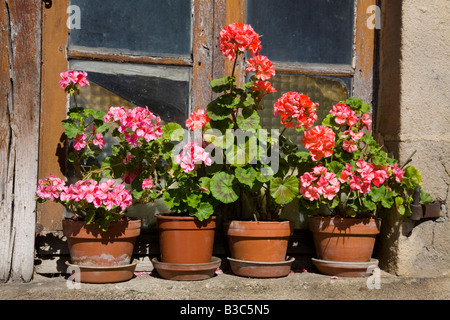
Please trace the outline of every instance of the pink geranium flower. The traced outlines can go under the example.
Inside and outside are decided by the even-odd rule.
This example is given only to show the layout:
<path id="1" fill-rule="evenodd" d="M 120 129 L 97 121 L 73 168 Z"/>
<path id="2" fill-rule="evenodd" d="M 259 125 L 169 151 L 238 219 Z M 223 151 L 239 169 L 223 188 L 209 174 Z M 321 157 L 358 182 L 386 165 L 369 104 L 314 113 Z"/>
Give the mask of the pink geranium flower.
<path id="1" fill-rule="evenodd" d="M 151 179 L 149 178 L 145 179 L 144 178 L 142 185 L 142 189 L 151 189 L 153 187 L 153 183 Z"/>
<path id="2" fill-rule="evenodd" d="M 321 195 L 326 199 L 331 200 L 336 196 L 340 189 L 340 185 L 339 181 L 336 177 L 335 173 L 328 171 L 323 165 L 319 165 L 313 168 L 312 172 L 305 172 L 300 178 L 300 192 L 303 196 L 311 201 L 319 200 Z"/>
<path id="3" fill-rule="evenodd" d="M 61 79 L 59 82 L 59 84 L 61 88 L 65 88 L 70 85 L 79 85 L 82 87 L 90 84 L 88 80 L 87 79 L 87 73 L 84 71 L 79 71 L 71 70 L 69 71 L 61 72 L 60 75 Z"/>
<path id="4" fill-rule="evenodd" d="M 74 149 L 79 151 L 80 150 L 86 147 L 86 135 L 84 134 L 79 134 L 75 137 L 73 145 Z"/>
<path id="5" fill-rule="evenodd" d="M 132 146 L 137 146 L 141 138 L 148 142 L 158 139 L 162 136 L 162 127 L 160 124 L 161 120 L 160 117 L 156 116 L 146 108 L 141 107 L 137 107 L 133 109 L 126 109 L 123 107 L 111 107 L 104 118 L 105 122 L 119 122 L 119 132 L 124 133 L 125 140 Z"/>
<path id="6" fill-rule="evenodd" d="M 95 139 L 93 140 L 93 144 L 98 146 L 101 150 L 104 147 L 105 143 L 104 139 L 101 133 L 96 133 Z"/>
<path id="7" fill-rule="evenodd" d="M 183 147 L 183 151 L 175 158 L 176 162 L 183 170 L 183 171 L 187 173 L 195 169 L 195 164 L 199 164 L 203 162 L 207 166 L 211 166 L 212 163 L 208 153 L 201 147 L 197 145 L 193 142 L 190 142 Z"/>
<path id="8" fill-rule="evenodd" d="M 203 128 L 210 120 L 209 116 L 207 114 L 206 110 L 202 109 L 197 109 L 199 110 L 196 110 L 190 115 L 186 121 L 186 126 L 192 131 Z"/>

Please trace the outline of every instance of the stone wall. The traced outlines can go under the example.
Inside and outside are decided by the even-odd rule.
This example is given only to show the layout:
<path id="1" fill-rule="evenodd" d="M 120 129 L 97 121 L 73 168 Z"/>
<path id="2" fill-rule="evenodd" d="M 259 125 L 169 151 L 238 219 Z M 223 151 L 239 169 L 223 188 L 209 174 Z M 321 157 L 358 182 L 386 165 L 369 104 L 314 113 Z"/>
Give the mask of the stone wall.
<path id="1" fill-rule="evenodd" d="M 415 222 L 407 218 L 402 218 L 393 213 L 390 218 L 385 220 L 377 250 L 383 270 L 400 275 L 430 276 L 450 274 L 450 224 L 448 210 L 450 203 L 450 58 L 450 2 L 442 0 L 386 1 L 381 0 L 382 21 L 380 32 L 379 52 L 380 56 L 378 101 L 376 138 L 404 164 L 412 154 L 411 164 L 421 171 L 424 190 L 443 202 L 441 218 L 422 220 Z"/>

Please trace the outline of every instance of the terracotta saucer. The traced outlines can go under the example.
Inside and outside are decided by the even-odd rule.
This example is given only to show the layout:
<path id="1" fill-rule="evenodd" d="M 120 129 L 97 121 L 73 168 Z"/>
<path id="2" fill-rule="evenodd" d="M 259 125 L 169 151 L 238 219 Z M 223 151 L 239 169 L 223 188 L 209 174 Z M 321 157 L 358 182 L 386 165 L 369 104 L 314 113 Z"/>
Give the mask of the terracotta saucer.
<path id="1" fill-rule="evenodd" d="M 292 257 L 287 257 L 286 261 L 278 262 L 261 262 L 247 261 L 235 259 L 228 257 L 229 262 L 233 273 L 240 276 L 256 278 L 274 278 L 287 276 L 290 273 L 292 262 L 296 259 Z"/>
<path id="2" fill-rule="evenodd" d="M 313 263 L 321 273 L 334 276 L 351 277 L 366 277 L 371 275 L 373 270 L 378 267 L 378 259 L 372 259 L 367 262 L 343 262 L 335 261 L 323 260 L 312 258 Z"/>
<path id="3" fill-rule="evenodd" d="M 207 263 L 193 264 L 182 264 L 168 263 L 162 262 L 156 257 L 151 260 L 154 267 L 157 271 L 159 275 L 163 278 L 171 280 L 203 280 L 208 279 L 214 276 L 216 269 L 221 265 L 221 259 L 213 256 L 211 259 L 211 262 Z"/>
<path id="4" fill-rule="evenodd" d="M 80 265 L 72 264 L 66 261 L 66 265 L 68 266 L 67 273 L 71 274 L 71 278 L 76 281 L 84 283 L 112 283 L 126 281 L 132 278 L 138 261 L 131 264 L 116 266 L 84 266 Z M 77 273 L 79 273 L 79 278 L 77 274 Z"/>

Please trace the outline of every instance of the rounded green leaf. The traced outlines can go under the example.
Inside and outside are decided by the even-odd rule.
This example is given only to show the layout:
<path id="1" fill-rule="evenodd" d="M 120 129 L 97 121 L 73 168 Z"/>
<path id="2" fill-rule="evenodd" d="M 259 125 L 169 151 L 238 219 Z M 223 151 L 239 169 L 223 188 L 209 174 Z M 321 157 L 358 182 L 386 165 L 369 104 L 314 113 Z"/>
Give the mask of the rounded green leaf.
<path id="1" fill-rule="evenodd" d="M 292 176 L 285 179 L 284 181 L 279 177 L 274 179 L 271 184 L 270 189 L 270 193 L 274 199 L 276 203 L 281 204 L 287 204 L 291 202 L 298 195 L 299 189 L 299 180 L 295 177 Z"/>
<path id="2" fill-rule="evenodd" d="M 240 129 L 244 130 L 248 130 L 252 129 L 256 130 L 260 128 L 260 117 L 257 112 L 256 110 L 246 109 L 244 109 L 243 114 L 238 116 L 236 120 L 238 125 Z"/>
<path id="3" fill-rule="evenodd" d="M 248 186 L 251 188 L 253 187 L 255 180 L 257 176 L 257 172 L 251 167 L 246 169 L 242 167 L 237 167 L 235 170 L 235 175 L 238 180 L 243 184 Z"/>
<path id="4" fill-rule="evenodd" d="M 235 201 L 239 198 L 239 190 L 238 186 L 234 182 L 234 176 L 225 172 L 218 172 L 211 178 L 210 185 L 210 190 L 213 196 L 220 201 L 224 203 L 231 203 Z"/>

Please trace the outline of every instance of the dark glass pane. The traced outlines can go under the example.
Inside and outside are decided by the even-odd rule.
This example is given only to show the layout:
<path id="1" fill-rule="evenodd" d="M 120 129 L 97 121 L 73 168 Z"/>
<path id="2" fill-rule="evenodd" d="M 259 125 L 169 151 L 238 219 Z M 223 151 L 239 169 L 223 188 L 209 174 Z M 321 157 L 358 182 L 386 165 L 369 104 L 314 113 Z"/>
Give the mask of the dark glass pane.
<path id="1" fill-rule="evenodd" d="M 276 74 L 270 81 L 277 90 L 277 92 L 268 95 L 263 98 L 264 109 L 260 111 L 261 121 L 262 128 L 273 129 L 278 129 L 282 131 L 284 127 L 280 122 L 280 116 L 275 117 L 273 106 L 280 97 L 286 92 L 291 91 L 305 94 L 309 96 L 312 102 L 319 103 L 317 110 L 318 119 L 314 125 L 319 125 L 329 112 L 334 104 L 340 101 L 347 99 L 350 93 L 348 89 L 351 85 L 351 78 L 343 78 L 323 77 L 287 74 Z M 287 129 L 284 134 L 294 142 L 300 145 L 303 134 L 298 133 L 293 129 Z"/>
<path id="2" fill-rule="evenodd" d="M 130 1 L 108 0 L 71 0 L 71 4 L 80 7 L 80 29 L 73 28 L 70 33 L 69 44 L 70 49 L 83 49 L 91 51 L 97 51 L 101 48 L 106 48 L 107 52 L 135 54 L 153 56 L 189 56 L 191 52 L 191 0 L 136 0 Z"/>
<path id="3" fill-rule="evenodd" d="M 349 0 L 247 0 L 247 23 L 251 24 L 257 33 L 262 35 L 261 39 L 263 48 L 261 54 L 269 57 L 272 61 L 310 63 L 339 64 L 351 64 L 352 60 L 354 13 L 354 1 Z"/>
<path id="4" fill-rule="evenodd" d="M 163 67 L 132 64 L 121 64 L 102 62 L 95 62 L 72 60 L 70 64 L 71 69 L 87 71 L 88 79 L 93 85 L 81 88 L 80 102 L 86 107 L 98 109 L 107 112 L 111 106 L 122 106 L 131 107 L 135 106 L 146 107 L 165 122 L 176 122 L 184 126 L 184 122 L 188 115 L 189 110 L 190 68 L 184 67 Z"/>

